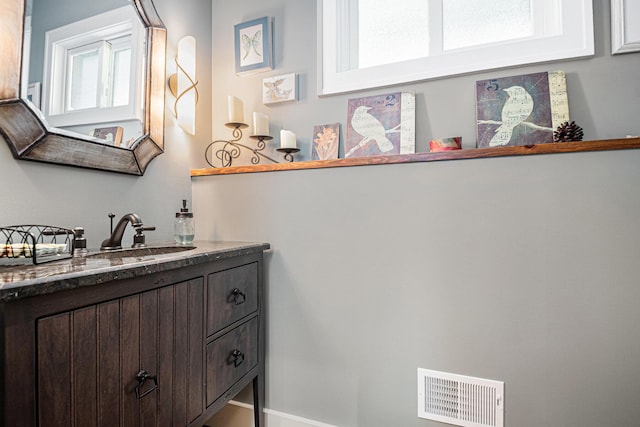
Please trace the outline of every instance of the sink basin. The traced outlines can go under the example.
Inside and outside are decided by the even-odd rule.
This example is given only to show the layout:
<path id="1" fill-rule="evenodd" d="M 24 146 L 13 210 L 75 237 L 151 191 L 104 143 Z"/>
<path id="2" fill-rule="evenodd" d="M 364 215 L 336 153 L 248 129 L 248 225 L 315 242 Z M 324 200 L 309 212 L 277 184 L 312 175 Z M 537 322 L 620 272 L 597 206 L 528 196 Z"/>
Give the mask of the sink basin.
<path id="1" fill-rule="evenodd" d="M 195 246 L 167 246 L 165 247 L 153 247 L 135 248 L 100 252 L 86 255 L 85 258 L 114 259 L 129 257 L 139 257 L 161 255 L 183 252 L 195 249 Z"/>

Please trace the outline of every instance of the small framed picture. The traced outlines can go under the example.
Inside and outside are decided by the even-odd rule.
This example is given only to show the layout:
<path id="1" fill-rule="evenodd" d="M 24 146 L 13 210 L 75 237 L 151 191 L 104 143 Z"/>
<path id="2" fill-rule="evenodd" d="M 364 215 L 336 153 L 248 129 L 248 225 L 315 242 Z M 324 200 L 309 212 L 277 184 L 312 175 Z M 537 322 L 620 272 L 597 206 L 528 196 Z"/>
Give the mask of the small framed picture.
<path id="1" fill-rule="evenodd" d="M 318 125 L 314 126 L 312 144 L 312 160 L 322 160 L 337 159 L 338 157 L 340 138 L 340 123 L 333 123 L 335 124 Z"/>
<path id="2" fill-rule="evenodd" d="M 296 73 L 267 78 L 263 79 L 263 105 L 290 101 L 295 101 L 297 96 L 296 89 Z"/>
<path id="3" fill-rule="evenodd" d="M 105 142 L 116 146 L 120 146 L 122 142 L 123 134 L 123 128 L 119 126 L 111 126 L 113 127 L 96 128 L 93 130 L 92 135 L 93 137 L 105 140 Z"/>
<path id="4" fill-rule="evenodd" d="M 269 16 L 234 25 L 235 35 L 235 54 L 236 74 L 240 75 L 254 73 L 272 69 L 272 35 L 271 20 Z"/>
<path id="5" fill-rule="evenodd" d="M 41 107 L 40 103 L 41 93 L 41 84 L 42 83 L 38 82 L 28 84 L 27 94 L 27 98 L 36 108 L 40 109 Z"/>

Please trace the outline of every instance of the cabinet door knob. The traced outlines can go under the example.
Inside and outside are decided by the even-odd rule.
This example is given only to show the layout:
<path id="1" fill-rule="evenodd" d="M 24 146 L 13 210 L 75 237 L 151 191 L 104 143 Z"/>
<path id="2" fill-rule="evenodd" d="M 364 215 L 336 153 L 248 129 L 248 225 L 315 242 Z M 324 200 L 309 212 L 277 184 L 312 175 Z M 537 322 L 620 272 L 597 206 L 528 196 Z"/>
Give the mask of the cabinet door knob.
<path id="1" fill-rule="evenodd" d="M 246 296 L 240 289 L 236 288 L 234 288 L 232 292 L 232 294 L 234 305 L 239 305 L 243 304 L 246 300 Z"/>
<path id="2" fill-rule="evenodd" d="M 137 399 L 140 399 L 147 395 L 158 388 L 158 384 L 157 377 L 150 374 L 144 370 L 140 370 L 135 378 L 138 380 L 138 384 L 135 389 L 135 392 Z M 142 387 L 147 380 L 153 380 L 153 386 L 147 390 L 141 392 Z"/>
<path id="3" fill-rule="evenodd" d="M 231 353 L 228 359 L 229 364 L 233 363 L 234 367 L 238 367 L 244 362 L 245 358 L 245 354 L 239 350 L 236 349 Z"/>

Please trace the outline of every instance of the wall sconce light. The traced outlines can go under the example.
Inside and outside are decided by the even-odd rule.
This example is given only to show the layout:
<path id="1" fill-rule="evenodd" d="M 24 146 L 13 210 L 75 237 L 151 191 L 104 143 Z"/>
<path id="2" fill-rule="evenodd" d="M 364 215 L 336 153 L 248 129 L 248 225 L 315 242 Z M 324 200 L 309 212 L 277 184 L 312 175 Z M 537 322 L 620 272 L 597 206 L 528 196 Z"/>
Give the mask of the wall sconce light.
<path id="1" fill-rule="evenodd" d="M 239 158 L 244 149 L 251 154 L 251 164 L 256 165 L 265 160 L 274 163 L 280 162 L 266 155 L 262 152 L 266 147 L 266 142 L 274 139 L 269 134 L 269 119 L 266 114 L 253 112 L 253 134 L 248 137 L 256 141 L 255 149 L 239 142 L 243 137 L 243 130 L 250 126 L 244 122 L 243 102 L 235 96 L 228 96 L 228 103 L 229 121 L 224 125 L 232 130 L 233 139 L 222 139 L 213 141 L 205 150 L 205 159 L 211 167 L 231 167 L 234 159 Z M 293 153 L 300 151 L 296 146 L 295 135 L 289 131 L 284 132 L 289 132 L 286 137 L 288 142 L 283 142 L 281 148 L 275 149 L 285 154 L 284 159 L 293 162 Z"/>
<path id="2" fill-rule="evenodd" d="M 185 36 L 178 43 L 177 56 L 175 60 L 177 67 L 177 72 L 169 77 L 169 87 L 172 94 L 176 97 L 174 105 L 174 114 L 177 119 L 179 126 L 186 132 L 195 136 L 195 123 L 196 107 L 199 96 L 197 88 L 198 81 L 196 79 L 196 42 L 194 36 Z"/>

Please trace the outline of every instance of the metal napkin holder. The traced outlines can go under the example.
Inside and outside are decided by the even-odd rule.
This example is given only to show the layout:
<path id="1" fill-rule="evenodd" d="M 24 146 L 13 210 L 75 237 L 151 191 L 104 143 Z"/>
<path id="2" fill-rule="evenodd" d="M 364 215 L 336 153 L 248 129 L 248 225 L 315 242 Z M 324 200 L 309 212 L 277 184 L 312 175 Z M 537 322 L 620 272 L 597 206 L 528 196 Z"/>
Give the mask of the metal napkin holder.
<path id="1" fill-rule="evenodd" d="M 72 230 L 60 227 L 44 225 L 14 225 L 0 227 L 0 265 L 8 265 L 39 264 L 68 258 L 72 258 L 74 234 Z"/>

